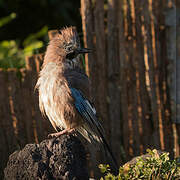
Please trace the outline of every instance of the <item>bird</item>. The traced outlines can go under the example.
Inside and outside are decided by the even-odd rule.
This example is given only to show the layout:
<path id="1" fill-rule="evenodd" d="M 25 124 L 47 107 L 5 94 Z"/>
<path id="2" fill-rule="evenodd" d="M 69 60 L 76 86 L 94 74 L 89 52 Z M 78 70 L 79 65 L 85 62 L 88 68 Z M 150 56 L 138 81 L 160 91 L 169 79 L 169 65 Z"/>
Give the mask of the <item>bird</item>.
<path id="1" fill-rule="evenodd" d="M 81 66 L 80 58 L 81 54 L 90 53 L 93 51 L 87 48 L 82 48 L 80 44 L 80 40 L 75 26 L 72 26 L 64 28 L 60 29 L 56 35 L 50 41 L 45 54 L 44 59 L 42 66 L 35 88 L 37 88 L 39 92 L 39 104 L 40 110 L 43 115 L 47 116 L 56 131 L 56 133 L 49 134 L 49 137 L 58 137 L 64 134 L 69 134 L 78 132 L 80 134 L 91 143 L 98 143 L 102 145 L 109 153 L 116 167 L 118 167 L 116 160 L 105 138 L 104 134 L 104 130 L 97 116 L 96 110 L 93 104 L 89 99 L 89 90 L 90 88 L 89 79 L 85 72 Z"/>

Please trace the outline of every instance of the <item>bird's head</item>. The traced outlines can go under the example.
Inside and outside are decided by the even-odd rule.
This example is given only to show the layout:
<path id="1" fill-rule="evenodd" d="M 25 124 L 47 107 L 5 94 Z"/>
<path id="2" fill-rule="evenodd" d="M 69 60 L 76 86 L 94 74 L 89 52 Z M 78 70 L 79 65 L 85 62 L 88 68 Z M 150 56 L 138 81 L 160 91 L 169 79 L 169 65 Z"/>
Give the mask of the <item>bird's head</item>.
<path id="1" fill-rule="evenodd" d="M 47 50 L 46 55 L 51 54 L 61 57 L 60 59 L 63 61 L 72 61 L 76 59 L 76 58 L 79 54 L 83 54 L 91 52 L 91 50 L 86 48 L 81 48 L 80 43 L 79 37 L 75 27 L 67 27 L 69 28 L 64 28 L 58 31 L 58 32 L 55 37 L 51 40 Z M 53 59 L 51 58 L 47 57 L 50 59 Z"/>
<path id="2" fill-rule="evenodd" d="M 77 55 L 82 54 L 88 53 L 92 51 L 91 50 L 86 48 L 81 48 L 80 43 L 79 37 L 75 27 L 68 27 L 70 28 L 65 28 L 59 31 L 59 37 L 61 40 L 61 44 L 62 42 L 61 46 L 63 49 L 66 55 L 66 59 L 72 60 L 73 59 L 77 57 Z"/>

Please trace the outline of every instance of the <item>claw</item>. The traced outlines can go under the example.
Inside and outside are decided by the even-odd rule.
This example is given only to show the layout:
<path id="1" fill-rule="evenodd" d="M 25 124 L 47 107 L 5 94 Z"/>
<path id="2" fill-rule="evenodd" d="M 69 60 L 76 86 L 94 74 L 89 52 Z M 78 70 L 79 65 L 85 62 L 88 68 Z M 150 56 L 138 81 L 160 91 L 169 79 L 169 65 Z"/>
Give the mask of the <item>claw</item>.
<path id="1" fill-rule="evenodd" d="M 69 128 L 71 129 L 66 129 L 62 131 L 55 133 L 50 134 L 49 133 L 48 138 L 50 138 L 58 137 L 64 134 L 70 134 L 74 132 L 76 130 L 73 128 Z"/>

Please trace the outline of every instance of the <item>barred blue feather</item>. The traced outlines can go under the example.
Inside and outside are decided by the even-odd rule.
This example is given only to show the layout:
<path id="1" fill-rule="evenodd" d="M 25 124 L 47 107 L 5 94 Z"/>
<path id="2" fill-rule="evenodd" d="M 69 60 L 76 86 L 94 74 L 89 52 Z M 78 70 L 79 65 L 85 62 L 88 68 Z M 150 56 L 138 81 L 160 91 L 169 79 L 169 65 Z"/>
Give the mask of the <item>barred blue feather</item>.
<path id="1" fill-rule="evenodd" d="M 92 104 L 90 103 L 88 99 L 86 99 L 80 91 L 74 88 L 70 88 L 72 95 L 72 96 L 75 100 L 75 106 L 77 110 L 89 126 L 90 128 L 94 130 L 94 126 L 100 130 L 100 131 L 104 131 L 101 125 L 97 119 L 96 115 L 96 111 Z"/>
<path id="2" fill-rule="evenodd" d="M 96 114 L 96 110 L 95 109 L 89 101 L 89 100 L 85 98 L 81 92 L 81 91 L 78 90 L 74 88 L 70 88 L 72 97 L 74 98 L 75 102 L 74 104 L 77 110 L 80 114 L 85 122 L 86 123 L 89 125 L 90 128 L 94 133 L 95 131 L 98 138 L 99 142 L 101 142 L 105 149 L 105 150 L 107 149 L 111 156 L 116 167 L 118 167 L 116 161 L 110 148 L 103 135 L 103 131 L 104 131 L 100 123 L 97 118 Z"/>

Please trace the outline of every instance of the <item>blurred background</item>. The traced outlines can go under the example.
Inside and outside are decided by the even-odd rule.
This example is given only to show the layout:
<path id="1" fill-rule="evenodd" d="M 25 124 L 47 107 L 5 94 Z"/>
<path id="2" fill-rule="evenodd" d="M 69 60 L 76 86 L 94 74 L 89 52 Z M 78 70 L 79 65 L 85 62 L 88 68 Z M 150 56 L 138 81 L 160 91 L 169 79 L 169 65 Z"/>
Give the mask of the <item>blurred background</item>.
<path id="1" fill-rule="evenodd" d="M 40 1 L 32 0 L 26 0 L 28 1 L 18 0 L 13 1 L 11 0 L 0 0 L 0 67 L 5 68 L 11 67 L 12 68 L 14 67 L 19 68 L 25 66 L 24 59 L 26 55 L 31 55 L 37 53 L 44 52 L 46 46 L 48 42 L 48 38 L 47 34 L 48 30 L 61 28 L 65 26 L 73 25 L 77 27 L 78 30 L 81 34 L 81 31 L 80 0 L 69 1 L 65 0 L 38 0 Z"/>
<path id="2" fill-rule="evenodd" d="M 51 125 L 47 119 L 42 118 L 38 105 L 38 94 L 34 89 L 41 66 L 45 50 L 48 43 L 48 31 L 71 25 L 76 26 L 81 40 L 85 47 L 96 49 L 93 53 L 85 56 L 84 61 L 84 66 L 87 74 L 90 78 L 91 88 L 91 99 L 95 104 L 100 120 L 105 128 L 107 138 L 120 166 L 135 156 L 145 153 L 147 148 L 160 150 L 169 152 L 172 159 L 180 156 L 180 50 L 180 2 L 177 0 L 103 0 L 27 0 L 0 0 L 0 120 L 0 177 L 3 177 L 3 170 L 8 160 L 9 155 L 15 151 L 22 148 L 29 143 L 38 143 L 47 138 L 47 134 L 53 131 Z M 106 162 L 101 151 L 91 146 L 90 153 L 89 169 L 91 178 L 99 173 L 98 164 Z"/>

